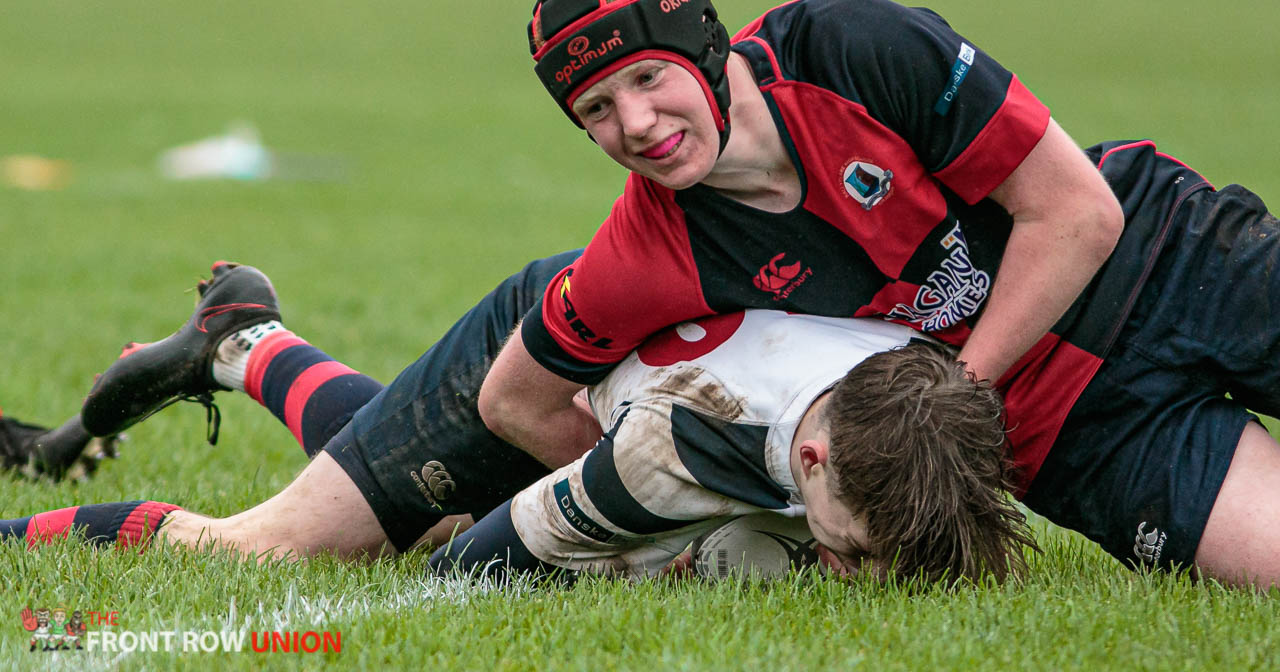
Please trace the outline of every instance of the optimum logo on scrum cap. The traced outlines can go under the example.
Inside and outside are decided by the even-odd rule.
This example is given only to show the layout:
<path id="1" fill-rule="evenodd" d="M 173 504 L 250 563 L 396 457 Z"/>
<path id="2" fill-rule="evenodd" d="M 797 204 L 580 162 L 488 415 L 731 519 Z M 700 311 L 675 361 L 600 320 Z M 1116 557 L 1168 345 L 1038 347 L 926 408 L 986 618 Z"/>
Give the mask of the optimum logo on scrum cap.
<path id="1" fill-rule="evenodd" d="M 726 67 L 729 54 L 729 36 L 709 0 L 538 0 L 527 31 L 538 77 L 569 118 L 581 128 L 583 123 L 572 111 L 572 104 L 583 91 L 623 67 L 644 59 L 658 59 L 671 62 L 689 71 L 702 86 L 720 134 L 721 151 L 728 140 L 730 94 Z"/>

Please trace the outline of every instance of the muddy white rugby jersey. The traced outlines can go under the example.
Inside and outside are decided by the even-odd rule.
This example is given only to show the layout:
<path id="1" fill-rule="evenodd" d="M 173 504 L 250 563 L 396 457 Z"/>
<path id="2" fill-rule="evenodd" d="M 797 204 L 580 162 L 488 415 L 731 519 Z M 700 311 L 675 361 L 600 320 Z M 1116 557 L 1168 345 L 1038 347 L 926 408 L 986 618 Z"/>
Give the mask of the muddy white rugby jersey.
<path id="1" fill-rule="evenodd" d="M 595 572 L 652 575 L 671 561 L 695 536 L 729 516 L 767 510 L 791 517 L 804 515 L 804 508 L 789 467 L 790 446 L 798 424 L 811 402 L 869 355 L 906 344 L 918 332 L 876 319 L 829 318 L 753 309 L 682 323 L 653 336 L 590 391 L 591 406 L 606 433 L 590 453 L 525 489 L 512 500 L 512 519 L 522 542 L 542 561 L 561 567 Z"/>

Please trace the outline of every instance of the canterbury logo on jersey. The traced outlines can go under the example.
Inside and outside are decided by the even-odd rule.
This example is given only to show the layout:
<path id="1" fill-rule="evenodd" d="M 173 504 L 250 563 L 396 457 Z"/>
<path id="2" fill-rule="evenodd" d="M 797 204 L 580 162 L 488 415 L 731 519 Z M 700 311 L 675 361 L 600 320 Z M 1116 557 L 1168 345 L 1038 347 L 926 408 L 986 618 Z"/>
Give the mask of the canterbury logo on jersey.
<path id="1" fill-rule="evenodd" d="M 428 462 L 422 467 L 421 472 L 413 471 L 409 472 L 411 478 L 422 495 L 434 506 L 440 508 L 440 502 L 448 499 L 456 489 L 456 483 L 441 462 L 433 460 Z"/>
<path id="2" fill-rule="evenodd" d="M 1153 527 L 1150 532 L 1145 532 L 1146 520 L 1138 525 L 1135 541 L 1134 553 L 1139 560 L 1150 565 L 1154 565 L 1158 563 L 1167 539 L 1167 534 L 1160 531 L 1158 527 Z"/>
<path id="3" fill-rule="evenodd" d="M 777 301 L 788 298 L 791 293 L 813 275 L 812 267 L 804 267 L 803 262 L 799 261 L 789 264 L 785 263 L 786 252 L 776 255 L 757 272 L 752 281 L 756 288 L 773 294 L 773 300 Z"/>
<path id="4" fill-rule="evenodd" d="M 912 304 L 899 303 L 887 314 L 891 318 L 902 319 L 916 325 L 923 331 L 934 331 L 946 329 L 959 323 L 976 312 L 988 296 L 991 286 L 990 274 L 976 268 L 971 260 L 968 246 L 959 223 L 939 242 L 950 254 L 942 260 L 940 269 L 932 272 L 920 287 Z"/>

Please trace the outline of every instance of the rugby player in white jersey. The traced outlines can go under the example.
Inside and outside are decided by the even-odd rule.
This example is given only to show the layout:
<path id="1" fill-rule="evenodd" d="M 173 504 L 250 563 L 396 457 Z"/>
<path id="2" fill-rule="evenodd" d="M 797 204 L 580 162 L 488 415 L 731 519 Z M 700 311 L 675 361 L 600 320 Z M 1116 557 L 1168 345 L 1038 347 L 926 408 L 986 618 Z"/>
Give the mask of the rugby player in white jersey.
<path id="1" fill-rule="evenodd" d="M 243 390 L 285 422 L 312 460 L 295 481 L 274 498 L 227 519 L 202 516 L 162 502 L 136 501 L 73 507 L 0 522 L 0 535 L 38 543 L 79 528 L 90 542 L 142 547 L 155 536 L 178 545 L 216 544 L 246 553 L 302 557 L 323 551 L 356 557 L 398 552 L 424 542 L 443 545 L 460 525 L 484 519 L 432 559 L 434 568 L 487 565 L 491 571 L 562 569 L 646 576 L 661 571 L 695 536 L 732 515 L 761 511 L 806 518 L 828 564 L 855 571 L 868 559 L 904 572 L 953 578 L 1022 569 L 1022 545 L 1031 543 L 1023 516 L 1008 500 L 1001 404 L 988 385 L 974 383 L 950 354 L 930 344 L 907 345 L 914 331 L 876 320 L 833 319 L 754 310 L 682 324 L 655 336 L 591 391 L 589 405 L 604 432 L 593 450 L 565 464 L 542 465 L 488 431 L 475 408 L 480 385 L 501 344 L 542 294 L 547 282 L 577 256 L 570 252 L 530 264 L 487 296 L 435 345 L 386 388 L 332 359 L 282 326 L 275 291 L 264 275 L 250 267 L 218 263 L 188 324 L 161 342 L 133 346 L 100 377 L 81 414 L 94 433 L 118 432 L 175 399 L 195 399 L 211 405 L 214 390 Z"/>
<path id="2" fill-rule="evenodd" d="M 805 517 L 827 565 L 853 570 L 869 561 L 883 569 L 895 562 L 901 571 L 972 576 L 985 569 L 1003 573 L 1006 563 L 1020 564 L 1016 541 L 1027 542 L 1019 515 L 1003 497 L 1003 436 L 998 398 L 988 387 L 975 385 L 950 353 L 922 342 L 908 346 L 914 331 L 878 320 L 837 319 L 755 310 L 686 322 L 651 338 L 589 393 L 591 410 L 607 433 L 586 456 L 538 480 L 433 557 L 435 567 L 484 567 L 486 571 L 571 569 L 576 571 L 643 576 L 659 573 L 700 534 L 731 516 L 763 511 Z"/>

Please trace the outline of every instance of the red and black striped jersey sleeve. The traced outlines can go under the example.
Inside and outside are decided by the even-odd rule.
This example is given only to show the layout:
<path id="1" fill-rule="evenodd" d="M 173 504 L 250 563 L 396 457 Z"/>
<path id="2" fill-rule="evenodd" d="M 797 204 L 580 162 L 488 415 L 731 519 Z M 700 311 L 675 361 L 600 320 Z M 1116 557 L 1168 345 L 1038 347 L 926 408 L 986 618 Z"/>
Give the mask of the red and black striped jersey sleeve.
<path id="1" fill-rule="evenodd" d="M 520 330 L 525 347 L 542 366 L 564 378 L 588 385 L 599 381 L 649 335 L 676 322 L 711 314 L 698 282 L 698 272 L 690 248 L 683 212 L 674 202 L 674 193 L 640 176 L 632 175 L 610 214 L 577 261 L 552 281 L 541 301 L 531 309 Z"/>
<path id="2" fill-rule="evenodd" d="M 922 165 L 967 202 L 975 203 L 1001 183 L 1020 163 L 1041 138 L 1048 124 L 1049 110 L 1011 73 L 931 10 L 905 7 L 886 0 L 798 0 L 770 11 L 737 35 L 734 42 L 756 38 L 772 45 L 784 78 L 819 86 L 866 108 L 868 114 L 900 136 L 913 149 Z"/>

